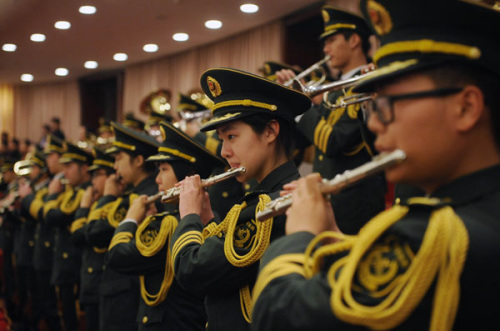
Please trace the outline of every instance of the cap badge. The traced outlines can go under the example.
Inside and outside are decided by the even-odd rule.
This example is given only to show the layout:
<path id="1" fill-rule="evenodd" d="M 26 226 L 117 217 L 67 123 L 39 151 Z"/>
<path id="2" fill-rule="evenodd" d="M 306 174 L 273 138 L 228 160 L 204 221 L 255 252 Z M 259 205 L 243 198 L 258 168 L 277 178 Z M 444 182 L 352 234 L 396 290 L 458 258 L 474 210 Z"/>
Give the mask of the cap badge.
<path id="1" fill-rule="evenodd" d="M 392 30 L 393 24 L 389 12 L 380 4 L 372 0 L 367 1 L 367 8 L 369 13 L 370 19 L 378 35 L 382 36 L 388 34 Z"/>
<path id="2" fill-rule="evenodd" d="M 270 75 L 271 73 L 271 68 L 269 64 L 265 64 L 264 69 L 266 75 Z"/>
<path id="3" fill-rule="evenodd" d="M 326 10 L 322 10 L 322 16 L 325 23 L 329 22 L 330 21 L 330 17 L 328 11 Z"/>
<path id="4" fill-rule="evenodd" d="M 219 82 L 212 77 L 208 75 L 207 80 L 207 84 L 209 89 L 211 93 L 214 98 L 219 96 L 221 93 L 222 92 L 221 89 Z"/>

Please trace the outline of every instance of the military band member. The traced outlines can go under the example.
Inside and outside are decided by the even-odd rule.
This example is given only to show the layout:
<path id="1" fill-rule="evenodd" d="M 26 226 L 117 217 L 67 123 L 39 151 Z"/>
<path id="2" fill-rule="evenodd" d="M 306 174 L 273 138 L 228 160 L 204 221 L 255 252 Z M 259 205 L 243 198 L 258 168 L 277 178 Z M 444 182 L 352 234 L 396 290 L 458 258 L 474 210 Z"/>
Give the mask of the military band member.
<path id="1" fill-rule="evenodd" d="M 167 211 L 144 218 L 148 209 L 147 196 L 142 196 L 135 200 L 127 213 L 126 218 L 117 228 L 109 249 L 106 259 L 109 266 L 120 272 L 139 276 L 141 284 L 141 299 L 137 319 L 139 326 L 139 330 L 205 330 L 206 317 L 203 294 L 189 292 L 189 288 L 183 288 L 175 281 L 171 262 L 170 249 L 171 237 L 178 223 L 178 213 L 176 204 L 169 204 Z M 156 180 L 158 190 L 164 192 L 173 187 L 179 180 L 184 178 L 188 175 L 198 174 L 207 179 L 214 167 L 220 167 L 224 165 L 224 161 L 210 152 L 187 135 L 168 122 L 160 123 L 163 141 L 162 145 L 158 150 L 158 154 L 149 157 L 147 161 L 157 163 L 159 171 Z"/>
<path id="2" fill-rule="evenodd" d="M 99 330 L 99 287 L 104 265 L 104 255 L 107 251 L 107 247 L 98 247 L 90 245 L 86 237 L 86 226 L 89 220 L 88 216 L 94 212 L 97 206 L 97 200 L 103 196 L 105 181 L 114 171 L 114 159 L 98 149 L 94 149 L 94 159 L 92 165 L 88 170 L 91 174 L 92 178 L 92 185 L 87 187 L 82 197 L 80 204 L 80 208 L 76 211 L 75 220 L 71 225 L 72 239 L 74 243 L 82 249 L 82 262 L 80 272 L 80 283 L 79 302 L 85 312 L 85 323 L 87 330 Z"/>
<path id="3" fill-rule="evenodd" d="M 279 195 L 282 185 L 299 177 L 298 171 L 291 158 L 294 117 L 309 109 L 311 100 L 303 94 L 258 76 L 234 69 L 222 68 L 208 70 L 201 76 L 201 85 L 206 94 L 214 101 L 213 118 L 203 126 L 202 130 L 216 129 L 223 143 L 221 155 L 234 168 L 242 166 L 246 168 L 246 172 L 236 178 L 241 182 L 256 179 L 258 183 L 253 192 L 246 195 L 239 204 L 235 205 L 220 224 L 210 221 L 214 218 L 208 195 L 202 190 L 199 176 L 186 177 L 182 182 L 179 208 L 181 219 L 172 239 L 172 253 L 175 275 L 181 285 L 207 296 L 208 330 L 248 330 L 250 321 L 250 291 L 253 286 L 260 258 L 270 241 L 284 234 L 284 216 L 258 224 L 254 219 L 256 210 L 261 209 L 266 202 Z"/>
<path id="4" fill-rule="evenodd" d="M 31 313 L 31 327 L 36 328 L 40 319 L 44 320 L 50 330 L 61 330 L 60 318 L 58 314 L 57 303 L 54 286 L 50 284 L 50 274 L 52 265 L 52 261 L 54 238 L 54 234 L 50 232 L 43 222 L 43 210 L 44 200 L 48 192 L 48 186 L 50 181 L 49 172 L 43 152 L 37 149 L 34 154 L 28 154 L 28 159 L 30 163 L 30 172 L 29 177 L 30 181 L 20 185 L 18 192 L 21 200 L 21 213 L 26 221 L 25 225 L 33 223 L 34 229 L 33 241 L 28 240 L 27 245 L 28 249 L 32 248 L 33 251 L 26 256 L 31 258 L 31 265 L 29 271 L 29 278 L 33 284 L 31 285 L 33 290 Z"/>
<path id="5" fill-rule="evenodd" d="M 145 122 L 135 117 L 133 113 L 127 113 L 125 117 L 125 119 L 122 124 L 126 127 L 139 132 L 144 132 L 146 124 Z"/>
<path id="6" fill-rule="evenodd" d="M 310 142 L 316 146 L 312 172 L 318 172 L 325 178 L 331 179 L 336 175 L 365 163 L 371 159 L 375 152 L 373 145 L 373 136 L 367 129 L 362 117 L 359 104 L 338 108 L 332 110 L 324 100 L 320 105 L 313 107 L 301 117 L 298 127 L 303 134 Z M 325 6 L 321 9 L 324 22 L 324 31 L 320 37 L 324 44 L 323 50 L 325 54 L 330 56 L 329 64 L 341 73 L 340 81 L 348 79 L 360 74 L 367 66 L 370 47 L 369 37 L 372 33 L 364 19 L 358 15 L 330 6 Z M 355 234 L 372 217 L 385 208 L 385 198 L 386 184 L 383 176 L 379 175 L 366 180 L 338 194 L 331 195 L 331 203 L 335 210 L 337 223 L 342 231 L 347 234 Z M 341 97 L 353 94 L 351 88 L 347 92 L 343 91 L 327 93 L 326 98 L 330 105 L 335 105 Z M 278 77 L 283 73 L 277 72 Z"/>
<path id="7" fill-rule="evenodd" d="M 88 173 L 88 167 L 92 164 L 93 156 L 86 151 L 68 142 L 64 142 L 64 151 L 59 160 L 63 167 L 64 178 L 68 181 L 64 191 L 60 178 L 53 178 L 48 189 L 48 194 L 44 208 L 44 223 L 56 233 L 53 266 L 51 282 L 58 287 L 60 300 L 62 305 L 65 330 L 75 330 L 79 329 L 76 307 L 77 296 L 76 292 L 79 282 L 79 272 L 81 265 L 81 250 L 74 245 L 71 239 L 70 226 L 74 220 L 75 214 L 85 190 L 90 184 L 90 177 Z"/>
<path id="8" fill-rule="evenodd" d="M 149 196 L 157 193 L 154 175 L 155 169 L 154 164 L 144 162 L 150 156 L 157 153 L 159 143 L 148 135 L 130 129 L 116 122 L 112 122 L 115 134 L 115 139 L 112 146 L 115 159 L 114 166 L 116 173 L 109 176 L 105 183 L 104 194 L 98 201 L 95 211 L 88 216 L 89 220 L 85 227 L 86 237 L 90 245 L 101 248 L 109 246 L 115 230 L 119 223 L 123 220 L 130 205 L 138 196 L 144 194 Z M 119 273 L 105 263 L 99 291 L 100 299 L 100 330 L 137 330 L 136 317 L 140 298 L 139 281 L 138 277 Z M 123 185 L 132 186 L 131 192 L 123 194 Z M 161 211 L 161 204 L 157 203 L 157 208 Z"/>
<path id="9" fill-rule="evenodd" d="M 481 3 L 453 0 L 406 2 L 395 0 L 361 0 L 361 8 L 364 15 L 381 38 L 381 47 L 373 57 L 379 68 L 374 75 L 360 82 L 357 92 L 376 92 L 375 98 L 366 104 L 368 126 L 377 136 L 375 145 L 379 151 L 404 150 L 407 156 L 405 161 L 386 170 L 387 180 L 414 185 L 424 190 L 428 197 L 413 198 L 376 216 L 354 237 L 345 236 L 337 231 L 332 210 L 322 199 L 317 176 L 298 181 L 298 189 L 293 192 L 294 201 L 287 218 L 287 236 L 273 243 L 265 255 L 254 295 L 253 330 L 347 330 L 362 329 L 443 330 L 496 329 L 500 324 L 496 306 L 500 287 L 495 273 L 500 254 L 500 112 L 500 73 L 498 39 L 500 13 Z"/>

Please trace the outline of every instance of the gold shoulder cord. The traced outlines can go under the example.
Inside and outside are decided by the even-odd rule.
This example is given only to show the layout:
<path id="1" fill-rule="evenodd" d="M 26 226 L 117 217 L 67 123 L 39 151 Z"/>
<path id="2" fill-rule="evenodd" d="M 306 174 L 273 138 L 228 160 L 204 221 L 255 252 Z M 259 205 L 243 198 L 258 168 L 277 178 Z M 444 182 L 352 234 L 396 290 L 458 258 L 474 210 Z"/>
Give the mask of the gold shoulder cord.
<path id="1" fill-rule="evenodd" d="M 42 209 L 44 205 L 44 203 L 43 199 L 48 192 L 48 189 L 49 188 L 45 187 L 41 189 L 35 194 L 35 197 L 30 206 L 29 211 L 30 215 L 34 218 L 38 220 L 38 216 L 40 209 Z"/>
<path id="2" fill-rule="evenodd" d="M 73 213 L 76 211 L 80 204 L 81 199 L 85 192 L 85 191 L 86 190 L 80 189 L 76 192 L 76 196 L 74 193 L 75 193 L 71 187 L 70 189 L 65 192 L 64 197 L 61 202 L 60 209 L 63 213 L 68 215 Z"/>
<path id="3" fill-rule="evenodd" d="M 144 275 L 140 275 L 140 281 L 141 295 L 146 304 L 150 306 L 155 306 L 164 301 L 172 284 L 174 276 L 173 264 L 171 259 L 170 244 L 170 238 L 178 224 L 177 218 L 171 215 L 167 215 L 162 219 L 161 224 L 160 231 L 152 241 L 147 242 L 143 242 L 141 236 L 155 217 L 151 216 L 145 219 L 139 226 L 135 235 L 137 249 L 144 257 L 150 257 L 156 255 L 166 244 L 167 248 L 164 276 L 159 291 L 155 294 L 148 293 L 145 284 L 145 279 Z"/>
<path id="4" fill-rule="evenodd" d="M 238 208 L 233 207 L 224 221 L 228 221 L 227 231 L 224 243 L 224 250 L 227 260 L 233 265 L 237 267 L 243 267 L 251 265 L 260 260 L 263 254 L 269 245 L 273 222 L 273 217 L 263 222 L 256 222 L 256 229 L 255 239 L 249 252 L 243 256 L 238 254 L 234 248 L 234 236 L 236 227 L 240 212 L 245 206 Z M 247 285 L 240 289 L 240 303 L 243 316 L 248 323 L 251 323 L 252 301 L 249 286 Z M 271 199 L 268 195 L 262 194 L 259 197 L 259 202 L 256 208 L 256 214 L 264 209 L 267 203 L 271 201 Z"/>
<path id="5" fill-rule="evenodd" d="M 322 233 L 313 240 L 304 254 L 291 254 L 280 256 L 267 265 L 262 271 L 254 289 L 254 303 L 265 286 L 275 278 L 295 272 L 309 279 L 318 272 L 323 257 L 350 249 L 350 253 L 333 264 L 328 272 L 327 279 L 332 289 L 331 306 L 333 313 L 340 319 L 348 323 L 365 326 L 372 329 L 389 329 L 398 326 L 410 315 L 425 295 L 436 277 L 437 281 L 431 318 L 430 330 L 452 330 L 459 302 L 460 277 L 465 261 L 469 243 L 468 233 L 463 223 L 450 206 L 444 206 L 432 212 L 421 246 L 405 273 L 394 278 L 384 294 L 385 298 L 381 303 L 375 306 L 367 306 L 355 301 L 352 295 L 353 279 L 358 276 L 367 288 L 376 288 L 378 284 L 369 284 L 371 278 L 358 274 L 363 272 L 359 267 L 360 262 L 378 238 L 390 227 L 407 214 L 408 206 L 395 206 L 389 210 L 378 215 L 363 227 L 357 236 L 346 236 L 342 241 L 322 247 L 312 253 L 316 245 L 325 238 L 341 238 L 344 236 L 332 232 Z M 419 198 L 409 202 L 414 203 L 433 205 L 440 203 L 438 199 Z"/>

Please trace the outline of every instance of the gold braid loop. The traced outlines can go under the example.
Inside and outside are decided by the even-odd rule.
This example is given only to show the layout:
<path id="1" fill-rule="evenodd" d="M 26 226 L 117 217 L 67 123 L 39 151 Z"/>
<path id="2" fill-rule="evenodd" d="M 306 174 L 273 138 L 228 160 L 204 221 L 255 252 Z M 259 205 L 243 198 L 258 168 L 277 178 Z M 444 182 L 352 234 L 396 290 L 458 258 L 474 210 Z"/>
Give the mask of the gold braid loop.
<path id="1" fill-rule="evenodd" d="M 79 206 L 80 204 L 81 199 L 83 196 L 85 192 L 83 189 L 78 190 L 73 200 L 74 192 L 72 188 L 69 188 L 65 193 L 60 205 L 60 210 L 65 214 L 71 214 L 75 212 Z"/>
<path id="2" fill-rule="evenodd" d="M 152 294 L 147 291 L 145 284 L 145 275 L 140 275 L 140 283 L 141 295 L 145 303 L 149 306 L 155 306 L 164 301 L 172 284 L 174 276 L 173 265 L 170 249 L 170 240 L 172 235 L 178 224 L 177 218 L 171 215 L 167 215 L 162 219 L 159 233 L 157 235 L 152 242 L 143 243 L 141 236 L 150 224 L 155 218 L 154 216 L 150 216 L 143 221 L 139 226 L 136 232 L 135 238 L 136 240 L 136 246 L 142 256 L 149 257 L 156 255 L 166 244 L 167 249 L 164 276 L 159 290 L 156 294 Z"/>
<path id="3" fill-rule="evenodd" d="M 459 300 L 459 280 L 465 261 L 468 244 L 468 233 L 460 218 L 456 215 L 451 207 L 445 206 L 432 212 L 421 246 L 405 273 L 394 278 L 389 286 L 390 290 L 380 304 L 373 306 L 366 306 L 356 301 L 352 296 L 353 280 L 357 273 L 359 264 L 365 254 L 382 233 L 404 216 L 408 212 L 408 207 L 396 206 L 390 210 L 380 214 L 364 227 L 360 232 L 357 240 L 352 247 L 349 255 L 333 264 L 328 273 L 327 277 L 332 289 L 331 304 L 333 312 L 339 319 L 352 324 L 363 325 L 372 329 L 389 329 L 398 326 L 409 316 L 420 302 L 437 276 L 437 284 L 431 321 L 431 330 L 448 330 L 452 328 L 456 313 Z"/>

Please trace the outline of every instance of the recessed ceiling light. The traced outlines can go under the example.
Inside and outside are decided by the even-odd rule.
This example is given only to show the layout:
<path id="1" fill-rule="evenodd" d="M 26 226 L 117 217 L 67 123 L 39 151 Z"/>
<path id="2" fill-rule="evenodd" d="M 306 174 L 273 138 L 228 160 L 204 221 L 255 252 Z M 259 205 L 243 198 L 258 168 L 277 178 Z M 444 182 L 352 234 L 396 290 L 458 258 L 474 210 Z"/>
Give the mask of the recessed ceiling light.
<path id="1" fill-rule="evenodd" d="M 154 44 L 147 44 L 143 46 L 143 50 L 146 52 L 154 52 L 158 51 L 159 48 L 158 45 Z"/>
<path id="2" fill-rule="evenodd" d="M 30 35 L 30 40 L 34 41 L 35 42 L 41 42 L 45 41 L 46 38 L 44 34 L 37 33 Z"/>
<path id="3" fill-rule="evenodd" d="M 55 71 L 55 75 L 60 76 L 67 76 L 69 72 L 67 68 L 57 68 Z"/>
<path id="4" fill-rule="evenodd" d="M 57 21 L 54 25 L 54 26 L 56 29 L 65 30 L 69 29 L 71 26 L 70 22 L 66 21 Z"/>
<path id="5" fill-rule="evenodd" d="M 245 13 L 254 13 L 258 11 L 259 9 L 259 7 L 257 5 L 253 4 L 244 4 L 240 6 L 240 10 Z"/>
<path id="6" fill-rule="evenodd" d="M 94 69 L 98 67 L 98 62 L 94 61 L 87 61 L 84 63 L 84 67 L 88 69 Z"/>
<path id="7" fill-rule="evenodd" d="M 34 78 L 33 75 L 29 74 L 22 74 L 21 76 L 21 80 L 26 82 L 30 82 L 33 81 Z"/>
<path id="8" fill-rule="evenodd" d="M 79 7 L 79 11 L 80 13 L 89 15 L 97 13 L 96 12 L 96 7 L 88 5 L 87 5 Z"/>
<path id="9" fill-rule="evenodd" d="M 186 33 L 176 33 L 171 37 L 176 41 L 187 41 L 189 39 L 189 35 Z"/>
<path id="10" fill-rule="evenodd" d="M 2 50 L 6 52 L 12 52 L 16 51 L 17 47 L 15 44 L 7 43 L 2 46 Z"/>
<path id="11" fill-rule="evenodd" d="M 126 61 L 128 59 L 128 55 L 124 53 L 116 53 L 115 55 L 114 53 L 113 59 L 116 61 Z"/>
<path id="12" fill-rule="evenodd" d="M 218 29 L 222 27 L 222 22 L 218 20 L 209 20 L 205 22 L 205 27 L 209 28 L 210 29 Z"/>

